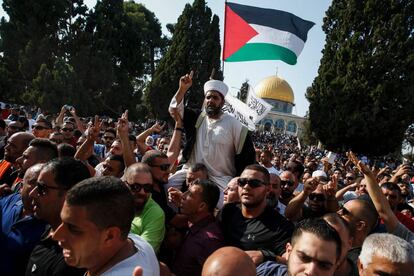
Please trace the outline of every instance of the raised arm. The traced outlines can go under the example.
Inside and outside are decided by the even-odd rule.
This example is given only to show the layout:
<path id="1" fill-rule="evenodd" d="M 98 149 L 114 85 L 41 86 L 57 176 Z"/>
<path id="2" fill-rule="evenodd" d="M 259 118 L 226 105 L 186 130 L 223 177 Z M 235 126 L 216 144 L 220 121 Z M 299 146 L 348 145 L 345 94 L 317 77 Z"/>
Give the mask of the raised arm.
<path id="1" fill-rule="evenodd" d="M 99 135 L 100 129 L 99 118 L 96 114 L 94 124 L 89 126 L 87 132 L 86 139 L 76 152 L 74 158 L 78 159 L 79 160 L 86 161 L 93 153 L 93 148 L 95 141 Z"/>
<path id="2" fill-rule="evenodd" d="M 157 121 L 153 126 L 149 128 L 137 136 L 137 141 L 138 149 L 143 156 L 147 150 L 147 147 L 145 143 L 146 138 L 153 133 L 159 133 L 164 127 L 164 125 L 160 125 Z"/>
<path id="3" fill-rule="evenodd" d="M 72 107 L 69 112 L 70 112 L 74 119 L 76 123 L 77 129 L 81 131 L 83 134 L 85 131 L 85 129 L 82 122 L 78 116 L 74 107 Z"/>
<path id="4" fill-rule="evenodd" d="M 397 218 L 393 212 L 386 198 L 383 194 L 380 187 L 377 182 L 375 176 L 371 170 L 367 166 L 357 159 L 355 155 L 351 152 L 348 153 L 350 159 L 364 175 L 367 182 L 367 190 L 376 209 L 379 215 L 383 220 L 388 232 L 392 233 L 396 229 L 399 222 Z"/>
<path id="5" fill-rule="evenodd" d="M 183 123 L 178 111 L 175 107 L 174 109 L 170 109 L 170 113 L 173 118 L 175 121 L 175 126 L 173 134 L 169 145 L 167 154 L 169 162 L 172 166 L 174 164 L 178 157 L 181 149 L 181 140 L 184 129 L 183 128 Z"/>
<path id="6" fill-rule="evenodd" d="M 319 182 L 318 182 L 316 178 L 310 178 L 305 181 L 304 185 L 304 189 L 290 201 L 286 207 L 285 212 L 285 217 L 292 221 L 296 221 L 302 218 L 303 213 L 302 208 L 303 207 L 305 202 L 308 197 L 317 187 Z"/>
<path id="7" fill-rule="evenodd" d="M 122 152 L 125 165 L 125 167 L 128 167 L 134 163 L 136 163 L 133 151 L 130 146 L 129 139 L 129 131 L 128 114 L 128 110 L 126 110 L 118 120 L 117 129 L 117 134 L 119 137 L 121 141 L 122 147 Z"/>

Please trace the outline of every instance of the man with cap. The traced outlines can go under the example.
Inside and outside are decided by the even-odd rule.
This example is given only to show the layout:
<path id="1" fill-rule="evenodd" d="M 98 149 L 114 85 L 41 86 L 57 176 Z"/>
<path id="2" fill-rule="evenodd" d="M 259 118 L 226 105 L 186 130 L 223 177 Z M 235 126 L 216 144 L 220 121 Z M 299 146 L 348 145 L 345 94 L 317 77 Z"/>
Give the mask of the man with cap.
<path id="1" fill-rule="evenodd" d="M 209 178 L 218 185 L 222 192 L 225 188 L 227 183 L 235 176 L 240 174 L 246 166 L 255 162 L 255 151 L 247 128 L 231 115 L 221 112 L 225 102 L 225 97 L 228 91 L 228 87 L 224 82 L 217 80 L 209 80 L 204 85 L 204 109 L 202 112 L 193 110 L 188 107 L 184 108 L 183 100 L 185 94 L 192 85 L 193 71 L 191 73 L 181 77 L 179 83 L 179 88 L 172 100 L 170 106 L 170 113 L 176 108 L 183 119 L 187 142 L 183 151 L 183 159 L 187 161 L 187 165 L 198 163 L 202 163 L 207 167 Z"/>

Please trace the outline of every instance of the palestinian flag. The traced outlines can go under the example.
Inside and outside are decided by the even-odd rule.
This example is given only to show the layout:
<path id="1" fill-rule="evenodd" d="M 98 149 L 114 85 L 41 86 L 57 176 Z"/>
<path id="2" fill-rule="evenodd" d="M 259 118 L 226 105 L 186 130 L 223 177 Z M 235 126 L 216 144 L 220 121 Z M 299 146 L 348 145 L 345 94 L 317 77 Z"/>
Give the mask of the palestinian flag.
<path id="1" fill-rule="evenodd" d="M 260 60 L 281 60 L 292 65 L 296 64 L 297 58 L 301 52 L 307 39 L 307 34 L 314 24 L 314 23 L 300 18 L 288 12 L 277 10 L 248 6 L 227 2 L 225 10 L 225 30 L 224 39 L 223 60 L 229 62 Z"/>

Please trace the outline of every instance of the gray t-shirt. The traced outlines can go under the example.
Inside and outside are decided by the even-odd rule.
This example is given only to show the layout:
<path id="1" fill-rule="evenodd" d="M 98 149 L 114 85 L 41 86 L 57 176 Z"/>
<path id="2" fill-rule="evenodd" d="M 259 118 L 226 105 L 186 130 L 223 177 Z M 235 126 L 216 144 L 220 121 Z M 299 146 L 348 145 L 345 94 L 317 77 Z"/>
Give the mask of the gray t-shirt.
<path id="1" fill-rule="evenodd" d="M 397 226 L 397 227 L 392 234 L 393 234 L 405 240 L 411 244 L 414 245 L 414 233 L 409 230 L 409 229 L 399 222 Z"/>

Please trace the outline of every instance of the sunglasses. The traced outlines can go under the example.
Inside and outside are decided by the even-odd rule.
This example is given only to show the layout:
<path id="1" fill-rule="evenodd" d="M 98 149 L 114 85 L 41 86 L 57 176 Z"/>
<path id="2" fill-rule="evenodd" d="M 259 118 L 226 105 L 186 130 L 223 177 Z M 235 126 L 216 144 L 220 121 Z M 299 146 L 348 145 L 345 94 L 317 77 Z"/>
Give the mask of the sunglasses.
<path id="1" fill-rule="evenodd" d="M 346 177 L 347 180 L 354 180 L 354 177 Z"/>
<path id="2" fill-rule="evenodd" d="M 256 179 L 243 178 L 239 178 L 237 181 L 237 182 L 240 187 L 244 187 L 247 183 L 251 188 L 256 188 L 260 186 L 265 185 L 265 184 L 262 180 Z"/>
<path id="3" fill-rule="evenodd" d="M 145 184 L 141 184 L 137 183 L 129 184 L 127 181 L 126 183 L 133 192 L 139 192 L 143 189 L 145 193 L 149 193 L 152 192 L 152 184 L 147 183 Z"/>
<path id="4" fill-rule="evenodd" d="M 51 186 L 38 182 L 36 182 L 36 187 L 39 195 L 43 196 L 47 194 L 48 189 L 57 190 L 67 190 L 59 187 Z"/>
<path id="5" fill-rule="evenodd" d="M 62 128 L 61 130 L 65 132 L 70 132 L 74 130 L 70 128 L 69 128 Z"/>
<path id="6" fill-rule="evenodd" d="M 309 200 L 314 201 L 318 201 L 320 202 L 325 201 L 325 196 L 322 194 L 312 194 L 312 192 L 309 196 Z"/>
<path id="7" fill-rule="evenodd" d="M 161 169 L 159 170 L 166 171 L 170 168 L 170 164 L 163 164 L 159 165 L 150 165 L 150 167 L 158 167 Z"/>
<path id="8" fill-rule="evenodd" d="M 294 182 L 285 180 L 281 180 L 281 182 L 280 182 L 282 187 L 288 185 L 286 186 L 292 187 L 294 184 Z"/>
<path id="9" fill-rule="evenodd" d="M 33 126 L 34 129 L 39 130 L 50 129 L 47 127 L 42 126 L 38 125 Z"/>

